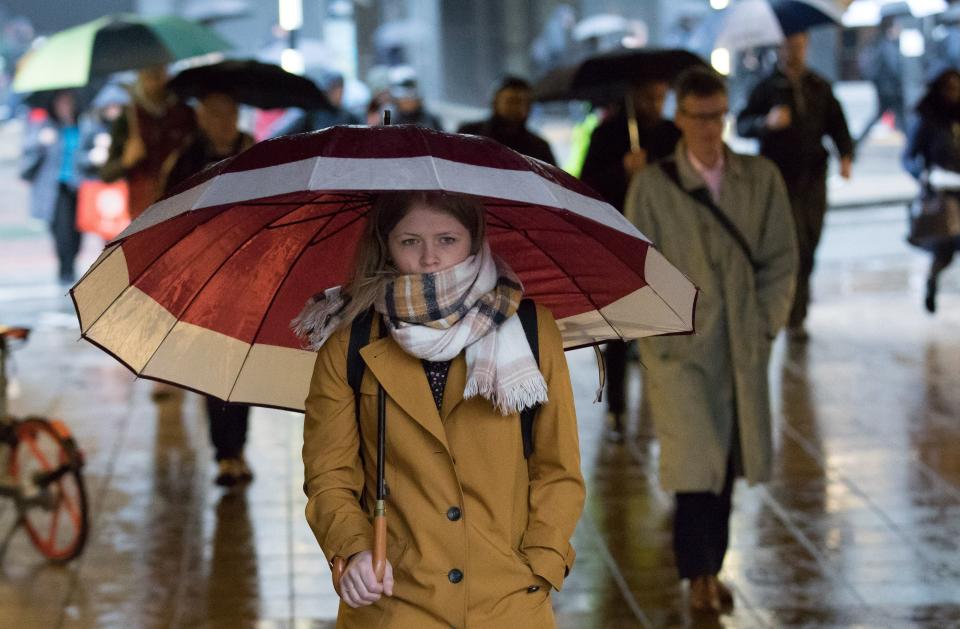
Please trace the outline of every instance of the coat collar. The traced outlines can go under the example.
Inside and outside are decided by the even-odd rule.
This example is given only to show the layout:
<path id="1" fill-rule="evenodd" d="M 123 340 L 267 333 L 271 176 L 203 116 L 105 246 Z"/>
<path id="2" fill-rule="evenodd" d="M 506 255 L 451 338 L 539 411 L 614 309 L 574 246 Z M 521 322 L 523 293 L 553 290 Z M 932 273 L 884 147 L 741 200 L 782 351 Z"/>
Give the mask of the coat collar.
<path id="1" fill-rule="evenodd" d="M 704 180 L 690 162 L 687 156 L 686 143 L 682 140 L 677 143 L 674 153 L 674 159 L 678 166 L 678 171 L 683 188 L 688 191 L 706 187 Z M 737 155 L 725 143 L 723 148 L 725 165 L 724 176 L 724 183 L 729 178 L 739 178 L 744 175 L 743 166 Z M 723 196 L 723 190 L 728 186 L 724 185 L 721 188 L 721 196 Z"/>
<path id="2" fill-rule="evenodd" d="M 360 351 L 362 358 L 378 382 L 383 386 L 386 393 L 410 416 L 449 450 L 443 424 L 454 410 L 463 400 L 466 378 L 465 360 L 462 353 L 452 361 L 447 377 L 441 411 L 437 410 L 421 361 L 403 350 L 390 336 L 372 341 Z"/>

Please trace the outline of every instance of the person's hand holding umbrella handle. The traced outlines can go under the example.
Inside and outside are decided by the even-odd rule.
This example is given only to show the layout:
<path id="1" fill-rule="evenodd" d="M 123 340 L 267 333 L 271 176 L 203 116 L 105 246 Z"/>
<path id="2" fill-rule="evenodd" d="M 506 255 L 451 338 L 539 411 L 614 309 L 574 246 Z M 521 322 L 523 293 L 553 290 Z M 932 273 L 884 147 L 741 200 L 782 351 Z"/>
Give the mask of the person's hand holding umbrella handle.
<path id="1" fill-rule="evenodd" d="M 392 567 L 386 558 L 387 529 L 385 500 L 386 496 L 385 473 L 385 437 L 386 395 L 382 385 L 378 389 L 377 496 L 375 506 L 373 551 L 364 551 L 352 556 L 348 562 L 338 556 L 333 559 L 332 575 L 335 592 L 352 608 L 367 605 L 377 601 L 384 594 L 392 596 L 393 580 Z"/>

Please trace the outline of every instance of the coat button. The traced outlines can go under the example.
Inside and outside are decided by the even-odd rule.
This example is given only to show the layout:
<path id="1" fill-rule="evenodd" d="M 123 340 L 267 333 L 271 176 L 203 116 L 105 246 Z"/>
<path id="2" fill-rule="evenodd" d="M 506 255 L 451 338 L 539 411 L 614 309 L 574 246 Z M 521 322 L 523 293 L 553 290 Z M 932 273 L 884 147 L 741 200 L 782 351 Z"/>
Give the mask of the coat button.
<path id="1" fill-rule="evenodd" d="M 462 513 L 460 508 L 456 506 L 453 506 L 448 509 L 446 515 L 449 521 L 457 521 L 461 519 Z"/>
<path id="2" fill-rule="evenodd" d="M 456 584 L 462 581 L 464 576 L 461 570 L 457 569 L 453 569 L 448 572 L 448 580 L 452 583 Z"/>

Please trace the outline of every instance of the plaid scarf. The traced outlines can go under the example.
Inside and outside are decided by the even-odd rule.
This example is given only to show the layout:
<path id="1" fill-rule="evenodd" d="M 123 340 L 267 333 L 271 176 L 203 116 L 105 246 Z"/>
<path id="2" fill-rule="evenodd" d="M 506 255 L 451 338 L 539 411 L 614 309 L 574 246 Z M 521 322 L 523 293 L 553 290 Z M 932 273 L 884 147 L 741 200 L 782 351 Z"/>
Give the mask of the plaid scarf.
<path id="1" fill-rule="evenodd" d="M 465 350 L 467 376 L 464 399 L 479 395 L 488 399 L 501 414 L 508 415 L 547 401 L 547 385 L 537 365 L 516 312 L 523 293 L 521 282 L 509 267 L 494 256 L 485 242 L 481 251 L 449 269 L 437 273 L 401 275 L 391 281 L 373 307 L 384 316 L 392 337 L 409 354 L 428 361 L 449 361 Z M 345 302 L 338 286 L 310 299 L 302 312 L 292 323 L 295 333 L 307 341 L 310 349 L 317 350 L 339 325 Z"/>
<path id="2" fill-rule="evenodd" d="M 467 376 L 464 399 L 479 395 L 487 398 L 501 414 L 507 415 L 547 401 L 547 386 L 533 356 L 516 312 L 523 293 L 521 282 L 509 267 L 494 256 L 485 241 L 481 251 L 449 269 L 435 273 L 397 276 L 374 305 L 377 311 L 384 314 L 392 337 L 409 354 L 428 361 L 449 361 L 465 350 Z"/>

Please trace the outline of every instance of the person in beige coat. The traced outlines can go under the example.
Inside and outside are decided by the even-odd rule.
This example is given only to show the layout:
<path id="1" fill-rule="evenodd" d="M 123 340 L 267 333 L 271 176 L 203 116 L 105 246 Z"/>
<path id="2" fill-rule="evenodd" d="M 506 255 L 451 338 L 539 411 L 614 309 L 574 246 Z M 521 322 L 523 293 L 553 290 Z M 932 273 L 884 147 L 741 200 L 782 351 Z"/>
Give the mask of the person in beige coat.
<path id="1" fill-rule="evenodd" d="M 695 610 L 715 612 L 734 603 L 729 591 L 718 579 L 728 541 L 728 526 L 734 477 L 743 475 L 751 484 L 769 479 L 773 451 L 767 371 L 772 341 L 786 322 L 793 294 L 797 254 L 789 202 L 778 168 L 765 158 L 735 154 L 724 145 L 722 135 L 728 100 L 723 80 L 709 69 L 694 69 L 679 77 L 675 86 L 677 102 L 676 122 L 683 136 L 672 157 L 635 177 L 627 194 L 626 216 L 682 271 L 699 287 L 695 335 L 650 338 L 639 341 L 645 392 L 660 445 L 660 480 L 665 489 L 676 492 L 674 546 L 680 578 L 690 580 L 690 604 Z"/>
<path id="2" fill-rule="evenodd" d="M 549 311 L 538 306 L 539 370 L 515 313 L 522 289 L 508 267 L 491 255 L 483 235 L 483 206 L 462 196 L 428 192 L 383 195 L 374 203 L 367 237 L 360 250 L 355 278 L 345 289 L 348 299 L 329 290 L 297 319 L 297 330 L 320 348 L 306 406 L 303 452 L 307 519 L 327 559 L 349 558 L 343 578 L 337 628 L 554 627 L 550 590 L 559 590 L 576 557 L 570 541 L 584 502 L 574 401 L 559 330 Z M 373 501 L 376 486 L 377 386 L 386 390 L 386 484 L 389 490 L 388 565 L 382 584 L 377 582 L 371 564 Z M 358 423 L 354 395 L 346 376 L 351 321 L 372 306 L 384 318 L 375 317 L 370 342 L 360 352 L 366 368 L 361 384 Z M 444 326 L 462 315 L 454 313 L 440 329 L 430 327 L 452 291 L 455 300 L 465 294 L 453 285 L 469 291 L 462 304 L 479 303 L 448 328 Z M 534 421 L 533 454 L 524 458 L 518 409 L 535 401 L 542 403 Z M 478 373 L 495 364 L 492 387 L 476 386 Z M 481 309 L 503 313 L 483 326 Z M 436 288 L 437 295 L 419 294 L 423 281 Z M 519 379 L 526 394 L 517 397 L 513 386 Z M 469 343 L 455 340 L 470 332 Z"/>

